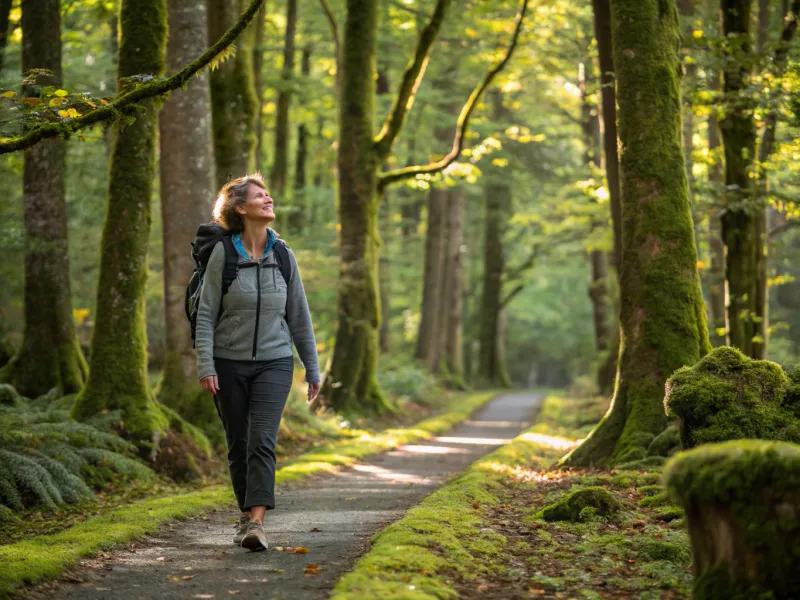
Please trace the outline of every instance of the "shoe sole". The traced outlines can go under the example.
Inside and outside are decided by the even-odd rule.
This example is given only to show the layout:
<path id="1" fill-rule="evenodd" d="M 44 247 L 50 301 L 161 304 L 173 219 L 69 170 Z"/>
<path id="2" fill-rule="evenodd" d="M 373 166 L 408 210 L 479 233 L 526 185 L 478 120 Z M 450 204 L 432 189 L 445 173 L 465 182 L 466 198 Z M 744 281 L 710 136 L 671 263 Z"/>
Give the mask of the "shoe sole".
<path id="1" fill-rule="evenodd" d="M 267 544 L 258 539 L 258 537 L 254 535 L 250 536 L 244 536 L 240 546 L 251 551 L 262 551 L 267 549 Z"/>

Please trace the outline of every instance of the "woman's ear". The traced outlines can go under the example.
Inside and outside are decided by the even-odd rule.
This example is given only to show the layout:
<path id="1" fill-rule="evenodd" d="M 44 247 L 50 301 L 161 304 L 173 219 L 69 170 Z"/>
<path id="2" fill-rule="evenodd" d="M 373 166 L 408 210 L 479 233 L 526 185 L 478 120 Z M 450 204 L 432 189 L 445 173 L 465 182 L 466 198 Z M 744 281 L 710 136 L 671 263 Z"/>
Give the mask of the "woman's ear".
<path id="1" fill-rule="evenodd" d="M 234 208 L 237 213 L 241 215 L 245 215 L 246 213 L 246 209 L 241 205 L 235 205 Z"/>

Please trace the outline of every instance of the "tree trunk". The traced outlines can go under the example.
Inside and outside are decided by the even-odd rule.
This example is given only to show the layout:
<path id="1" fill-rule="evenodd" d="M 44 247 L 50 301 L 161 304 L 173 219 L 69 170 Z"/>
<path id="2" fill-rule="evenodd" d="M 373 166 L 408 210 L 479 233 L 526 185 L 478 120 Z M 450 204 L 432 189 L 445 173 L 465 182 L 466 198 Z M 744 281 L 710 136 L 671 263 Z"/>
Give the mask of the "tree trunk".
<path id="1" fill-rule="evenodd" d="M 230 179 L 241 176 L 254 170 L 255 160 L 256 129 L 255 125 L 258 101 L 253 80 L 252 58 L 253 28 L 247 28 L 237 39 L 237 51 L 235 57 L 227 60 L 210 74 L 214 151 L 216 170 L 215 188 L 218 189 Z M 244 9 L 244 0 L 206 0 L 208 12 L 208 36 L 210 44 L 216 42 L 235 22 Z"/>
<path id="2" fill-rule="evenodd" d="M 22 343 L 19 352 L 4 368 L 0 376 L 13 385 L 25 396 L 36 397 L 55 387 L 62 394 L 78 393 L 87 378 L 87 367 L 76 336 L 72 311 L 64 178 L 66 163 L 66 141 L 48 140 L 35 146 L 24 154 L 23 181 L 24 223 L 26 239 L 24 300 L 25 325 Z M 61 87 L 62 78 L 61 57 L 61 21 L 58 0 L 25 0 L 22 4 L 22 72 L 36 68 L 51 70 L 52 76 L 39 76 L 36 85 Z"/>
<path id="3" fill-rule="evenodd" d="M 295 231 L 301 231 L 306 225 L 308 209 L 307 179 L 308 145 L 309 135 L 308 128 L 305 122 L 301 122 L 297 128 L 297 144 L 295 160 L 294 197 L 294 203 L 296 210 L 293 214 L 293 219 L 290 220 L 291 226 Z M 303 49 L 301 59 L 301 74 L 306 82 L 310 80 L 312 46 L 306 45 Z"/>
<path id="4" fill-rule="evenodd" d="M 751 177 L 755 152 L 756 134 L 752 102 L 745 97 L 749 78 L 748 58 L 751 52 L 750 30 L 751 0 L 721 0 L 722 32 L 734 49 L 729 51 L 723 74 L 725 99 L 724 116 L 720 123 L 725 156 L 725 193 L 723 197 L 724 213 L 721 219 L 722 238 L 726 251 L 726 278 L 729 296 L 728 315 L 730 344 L 742 350 L 746 355 L 754 357 L 754 339 L 758 335 L 757 316 L 758 283 L 757 238 L 756 213 L 759 209 L 755 204 L 754 191 Z"/>
<path id="5" fill-rule="evenodd" d="M 797 541 L 800 534 L 800 486 L 795 475 L 800 467 L 800 447 L 794 444 L 756 440 L 739 440 L 723 443 L 707 444 L 680 454 L 670 461 L 664 476 L 669 493 L 685 509 L 692 550 L 694 582 L 693 598 L 766 598 L 787 599 L 800 597 L 800 554 L 797 550 Z"/>
<path id="6" fill-rule="evenodd" d="M 727 288 L 725 278 L 725 263 L 724 246 L 721 235 L 721 224 L 718 209 L 714 208 L 709 215 L 710 281 L 709 289 L 711 318 L 710 339 L 713 346 L 728 345 L 727 335 L 728 329 L 726 306 L 727 302 Z M 714 162 L 709 166 L 708 176 L 709 184 L 712 190 L 714 205 L 718 204 L 720 191 L 723 187 L 724 180 L 719 153 L 721 145 L 718 121 L 716 111 L 712 109 L 707 125 L 709 154 Z M 718 73 L 712 73 L 709 78 L 709 90 L 713 92 L 720 89 Z"/>
<path id="7" fill-rule="evenodd" d="M 574 465 L 622 461 L 644 457 L 648 443 L 667 426 L 663 401 L 665 380 L 679 367 L 697 362 L 709 349 L 704 306 L 696 266 L 696 253 L 680 137 L 680 28 L 674 0 L 615 0 L 612 6 L 613 42 L 620 111 L 620 135 L 622 143 L 621 181 L 624 222 L 620 286 L 622 345 L 616 391 L 609 411 L 585 441 L 562 460 L 563 464 Z"/>
<path id="8" fill-rule="evenodd" d="M 390 352 L 390 302 L 391 262 L 387 251 L 383 251 L 380 256 L 379 263 L 379 283 L 380 303 L 382 312 L 379 333 L 379 348 L 382 355 Z M 379 209 L 380 231 L 385 244 L 390 236 L 391 222 L 391 209 L 389 201 L 389 193 L 387 189 Z"/>
<path id="9" fill-rule="evenodd" d="M 444 357 L 451 385 L 461 388 L 465 387 L 462 345 L 463 337 L 463 258 L 462 254 L 463 236 L 463 211 L 464 191 L 456 188 L 449 190 L 447 244 L 445 248 L 447 263 L 445 274 L 446 285 L 444 294 L 446 311 Z"/>
<path id="10" fill-rule="evenodd" d="M 145 322 L 145 287 L 147 276 L 147 253 L 151 214 L 151 200 L 156 173 L 154 167 L 156 145 L 158 100 L 148 100 L 139 104 L 135 122 L 115 125 L 109 180 L 108 205 L 102 239 L 100 268 L 97 297 L 97 314 L 91 349 L 90 375 L 73 408 L 75 418 L 85 419 L 105 410 L 122 409 L 125 434 L 144 450 L 154 450 L 169 424 L 150 394 L 147 381 L 147 346 Z M 120 42 L 118 79 L 143 74 L 161 75 L 164 70 L 165 48 L 167 36 L 165 0 L 123 0 L 120 9 Z"/>
<path id="11" fill-rule="evenodd" d="M 253 71 L 253 83 L 256 101 L 255 110 L 255 133 L 256 137 L 255 154 L 255 168 L 261 172 L 264 163 L 263 148 L 263 118 L 264 86 L 262 77 L 267 4 L 265 0 L 256 16 L 254 26 L 252 59 Z"/>
<path id="12" fill-rule="evenodd" d="M 417 359 L 422 360 L 430 371 L 435 369 L 435 354 L 436 334 L 439 328 L 439 312 L 438 307 L 441 290 L 442 275 L 441 270 L 441 255 L 443 251 L 442 223 L 445 217 L 446 197 L 447 191 L 433 187 L 429 190 L 427 206 L 427 228 L 425 238 L 425 253 L 423 273 L 423 282 L 421 314 L 415 355 Z"/>
<path id="13" fill-rule="evenodd" d="M 12 0 L 0 0 L 0 72 L 2 71 L 4 60 L 5 50 L 7 43 L 7 39 L 8 33 L 10 12 L 12 7 Z"/>
<path id="14" fill-rule="evenodd" d="M 199 385 L 194 351 L 184 311 L 184 292 L 194 267 L 190 252 L 190 244 L 199 225 L 209 220 L 213 206 L 214 166 L 211 124 L 211 104 L 208 74 L 203 72 L 190 80 L 186 89 L 174 91 L 165 102 L 159 118 L 160 160 L 160 190 L 163 230 L 164 293 L 166 330 L 166 353 L 163 374 L 158 396 L 161 402 L 175 409 L 186 419 L 207 431 L 218 430 L 218 419 L 212 402 Z M 167 0 L 169 32 L 166 57 L 167 71 L 174 72 L 193 57 L 201 54 L 207 46 L 206 6 L 204 0 Z"/>
<path id="15" fill-rule="evenodd" d="M 594 25 L 598 51 L 598 59 L 600 70 L 602 112 L 601 127 L 603 138 L 604 158 L 613 228 L 615 267 L 619 276 L 622 222 L 621 215 L 621 196 L 619 174 L 619 166 L 615 83 L 613 49 L 611 29 L 611 17 L 609 0 L 592 0 L 594 11 Z"/>
<path id="16" fill-rule="evenodd" d="M 375 52 L 377 33 L 377 4 L 371 0 L 348 0 L 342 50 L 342 69 L 339 126 L 339 146 L 337 159 L 340 232 L 340 273 L 337 310 L 338 324 L 330 370 L 323 385 L 322 396 L 338 412 L 380 412 L 391 408 L 380 391 L 376 376 L 378 353 L 378 330 L 380 326 L 380 302 L 378 290 L 378 254 L 379 250 L 377 178 L 377 170 L 383 162 L 374 146 L 375 81 Z"/>
<path id="17" fill-rule="evenodd" d="M 283 202 L 286 187 L 288 168 L 289 142 L 289 115 L 294 74 L 295 42 L 297 19 L 297 0 L 287 0 L 286 24 L 283 49 L 283 62 L 277 100 L 275 123 L 275 142 L 272 167 L 270 175 L 270 193 Z M 297 211 L 297 206 L 292 208 Z"/>
<path id="18" fill-rule="evenodd" d="M 477 379 L 480 384 L 490 386 L 511 387 L 505 364 L 500 324 L 502 305 L 503 277 L 505 266 L 504 235 L 507 222 L 511 212 L 511 185 L 499 174 L 489 174 L 490 180 L 486 185 L 484 194 L 485 204 L 484 262 L 480 317 L 480 330 L 479 339 L 480 349 Z"/>

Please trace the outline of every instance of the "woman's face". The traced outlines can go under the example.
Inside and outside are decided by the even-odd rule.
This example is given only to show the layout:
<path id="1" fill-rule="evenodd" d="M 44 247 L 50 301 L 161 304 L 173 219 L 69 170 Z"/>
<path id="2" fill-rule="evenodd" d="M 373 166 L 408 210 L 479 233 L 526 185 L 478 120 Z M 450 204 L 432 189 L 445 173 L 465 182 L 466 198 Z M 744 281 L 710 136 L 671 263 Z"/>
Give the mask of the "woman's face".
<path id="1" fill-rule="evenodd" d="M 245 204 L 236 207 L 237 212 L 242 215 L 245 219 L 262 220 L 270 223 L 275 220 L 274 206 L 274 202 L 267 192 L 256 184 L 250 183 L 248 187 L 248 196 Z"/>

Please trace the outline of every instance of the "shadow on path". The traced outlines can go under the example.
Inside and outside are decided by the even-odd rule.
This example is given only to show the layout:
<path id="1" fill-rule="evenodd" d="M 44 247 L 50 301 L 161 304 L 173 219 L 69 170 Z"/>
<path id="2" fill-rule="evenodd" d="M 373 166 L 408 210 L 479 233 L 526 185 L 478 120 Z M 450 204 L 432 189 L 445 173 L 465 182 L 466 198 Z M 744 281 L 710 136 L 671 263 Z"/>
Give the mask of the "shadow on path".
<path id="1" fill-rule="evenodd" d="M 69 576 L 83 581 L 49 586 L 31 592 L 30 598 L 107 600 L 260 598 L 271 599 L 314 600 L 326 597 L 337 580 L 366 551 L 370 537 L 437 488 L 450 476 L 459 473 L 478 458 L 512 439 L 531 423 L 541 398 L 537 393 L 509 393 L 498 396 L 464 422 L 443 435 L 419 444 L 407 445 L 369 459 L 346 470 L 310 478 L 304 482 L 278 487 L 276 510 L 268 512 L 264 523 L 271 549 L 256 554 L 234 546 L 231 541 L 238 513 L 232 505 L 231 510 L 210 513 L 208 519 L 168 525 L 157 535 L 135 545 L 132 550 L 118 550 L 105 559 L 87 561 Z M 276 551 L 275 546 L 307 547 L 307 555 Z M 307 564 L 319 564 L 319 574 L 305 575 Z"/>

